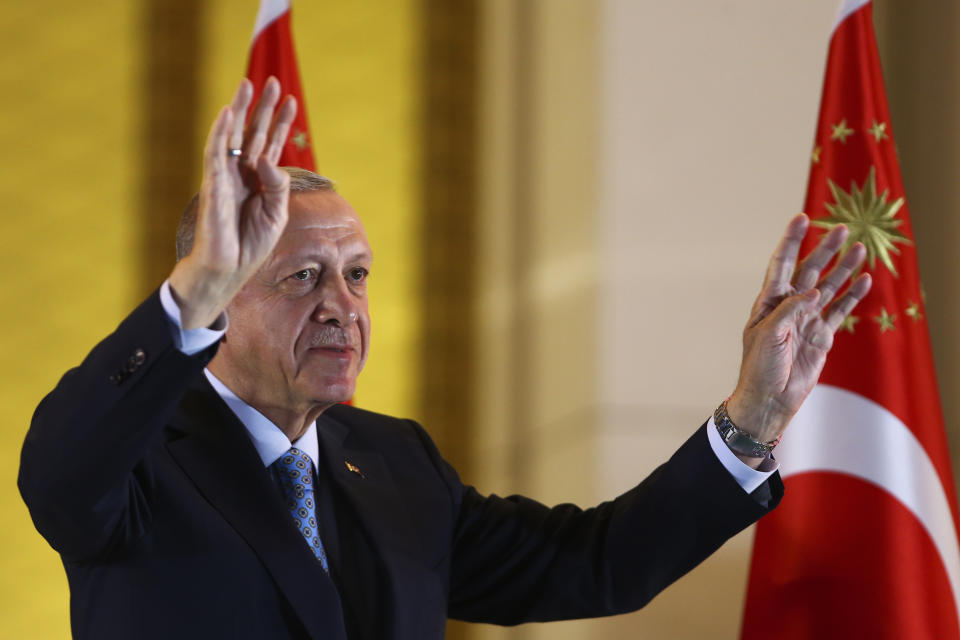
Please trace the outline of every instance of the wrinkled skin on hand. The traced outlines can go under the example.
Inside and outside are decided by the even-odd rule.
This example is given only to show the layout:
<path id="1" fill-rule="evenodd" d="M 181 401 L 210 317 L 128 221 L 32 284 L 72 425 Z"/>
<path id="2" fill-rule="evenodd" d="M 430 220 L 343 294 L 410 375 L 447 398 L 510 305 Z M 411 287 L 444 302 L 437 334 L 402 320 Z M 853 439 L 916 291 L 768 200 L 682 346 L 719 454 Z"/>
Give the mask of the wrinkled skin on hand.
<path id="1" fill-rule="evenodd" d="M 792 219 L 770 261 L 765 280 L 743 333 L 743 357 L 737 386 L 728 403 L 728 415 L 737 426 L 761 442 L 771 442 L 778 439 L 818 380 L 833 342 L 834 334 L 859 301 L 865 297 L 871 286 L 870 274 L 862 273 L 850 283 L 843 295 L 836 297 L 866 258 L 866 249 L 857 242 L 827 274 L 821 274 L 844 244 L 848 234 L 846 227 L 838 226 L 825 235 L 818 246 L 797 265 L 799 250 L 809 228 L 807 215 L 799 214 Z M 756 468 L 762 460 L 738 456 L 746 463 Z"/>
<path id="2" fill-rule="evenodd" d="M 193 247 L 189 255 L 177 264 L 170 276 L 170 286 L 181 311 L 181 321 L 185 329 L 208 326 L 216 320 L 233 297 L 260 266 L 276 244 L 287 222 L 289 176 L 277 166 L 297 109 L 296 100 L 289 96 L 280 102 L 280 82 L 270 77 L 246 127 L 245 116 L 252 100 L 253 87 L 249 80 L 242 81 L 230 105 L 222 108 L 212 126 L 205 146 L 203 175 Z M 228 149 L 242 149 L 240 156 L 228 154 Z"/>

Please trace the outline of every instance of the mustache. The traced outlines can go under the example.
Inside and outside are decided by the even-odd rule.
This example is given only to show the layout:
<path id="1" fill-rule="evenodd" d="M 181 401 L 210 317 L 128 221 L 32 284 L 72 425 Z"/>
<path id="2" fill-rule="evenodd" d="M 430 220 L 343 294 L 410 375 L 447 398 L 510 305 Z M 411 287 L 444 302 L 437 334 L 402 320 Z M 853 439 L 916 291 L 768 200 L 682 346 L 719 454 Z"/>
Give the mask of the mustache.
<path id="1" fill-rule="evenodd" d="M 312 348 L 330 346 L 342 348 L 345 347 L 356 347 L 357 341 L 354 335 L 349 331 L 342 327 L 334 325 L 324 325 L 319 331 L 311 335 L 307 343 L 307 347 Z"/>

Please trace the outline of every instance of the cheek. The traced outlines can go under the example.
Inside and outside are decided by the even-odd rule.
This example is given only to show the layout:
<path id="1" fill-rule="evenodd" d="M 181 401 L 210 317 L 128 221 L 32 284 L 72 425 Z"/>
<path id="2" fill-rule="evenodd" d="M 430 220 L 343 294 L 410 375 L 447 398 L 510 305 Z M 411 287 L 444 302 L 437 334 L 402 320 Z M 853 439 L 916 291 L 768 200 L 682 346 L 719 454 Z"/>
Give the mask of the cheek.
<path id="1" fill-rule="evenodd" d="M 369 316 L 364 309 L 364 311 L 359 318 L 358 323 L 361 339 L 361 343 L 362 347 L 360 367 L 362 368 L 366 361 L 370 348 L 371 325 Z"/>
<path id="2" fill-rule="evenodd" d="M 237 347 L 243 346 L 260 354 L 259 358 L 266 354 L 289 353 L 293 347 L 297 334 L 297 319 L 301 317 L 294 308 L 286 308 L 281 303 L 271 305 L 235 305 L 228 309 L 228 318 L 229 322 L 228 339 L 233 338 Z"/>

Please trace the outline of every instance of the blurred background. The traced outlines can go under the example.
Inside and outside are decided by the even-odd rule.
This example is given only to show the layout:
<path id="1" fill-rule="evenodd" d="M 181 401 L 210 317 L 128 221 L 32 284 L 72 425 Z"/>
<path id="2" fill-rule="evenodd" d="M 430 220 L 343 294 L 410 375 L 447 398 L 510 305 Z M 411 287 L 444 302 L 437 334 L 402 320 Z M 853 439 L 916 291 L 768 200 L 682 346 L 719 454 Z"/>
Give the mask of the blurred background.
<path id="1" fill-rule="evenodd" d="M 364 219 L 376 256 L 370 291 L 374 326 L 372 355 L 356 395 L 359 406 L 421 420 L 465 479 L 486 492 L 527 494 L 546 502 L 597 503 L 632 487 L 681 443 L 734 387 L 739 363 L 740 332 L 781 229 L 803 201 L 827 47 L 838 1 L 647 0 L 300 0 L 294 3 L 294 33 L 319 171 L 333 178 Z M 35 532 L 15 487 L 19 450 L 34 406 L 62 375 L 164 279 L 173 264 L 173 232 L 181 209 L 199 185 L 201 146 L 209 123 L 244 73 L 257 0 L 101 0 L 95 3 L 35 0 L 7 2 L 0 20 L 0 195 L 4 228 L 0 238 L 0 343 L 5 379 L 0 394 L 0 637 L 68 638 L 68 591 L 59 558 Z M 960 118 L 960 10 L 954 2 L 876 0 L 876 25 L 906 189 L 920 256 L 935 355 L 955 469 L 960 445 L 960 331 L 958 327 Z M 639 613 L 604 620 L 498 629 L 451 624 L 450 638 L 734 638 L 738 634 L 752 532 L 746 531 Z"/>

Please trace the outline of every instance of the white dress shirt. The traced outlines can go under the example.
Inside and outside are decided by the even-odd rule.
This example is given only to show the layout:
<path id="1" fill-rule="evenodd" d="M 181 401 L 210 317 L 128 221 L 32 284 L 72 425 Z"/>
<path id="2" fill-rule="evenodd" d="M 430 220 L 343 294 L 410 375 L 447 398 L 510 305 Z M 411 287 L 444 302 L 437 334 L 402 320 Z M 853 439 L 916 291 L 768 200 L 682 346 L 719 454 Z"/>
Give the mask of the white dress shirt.
<path id="1" fill-rule="evenodd" d="M 265 467 L 269 467 L 293 446 L 307 454 L 313 463 L 314 469 L 318 471 L 317 464 L 319 451 L 316 424 L 312 422 L 306 431 L 299 439 L 292 443 L 280 429 L 260 412 L 246 403 L 237 396 L 207 369 L 203 371 L 212 386 L 245 427 Z"/>
<path id="2" fill-rule="evenodd" d="M 318 443 L 315 423 L 293 444 L 281 430 L 261 413 L 243 401 L 205 368 L 205 374 L 213 387 L 246 428 L 253 443 L 265 466 L 269 466 L 292 446 L 296 446 L 310 457 L 316 469 L 318 455 Z M 214 328 L 182 329 L 180 310 L 170 291 L 169 280 L 161 286 L 160 293 L 161 302 L 170 322 L 174 343 L 179 350 L 188 355 L 193 355 L 217 342 L 226 331 L 228 323 L 225 313 L 213 324 Z M 723 466 L 747 493 L 751 493 L 763 484 L 780 466 L 769 454 L 757 471 L 743 463 L 722 441 L 711 416 L 706 429 L 710 447 Z"/>

